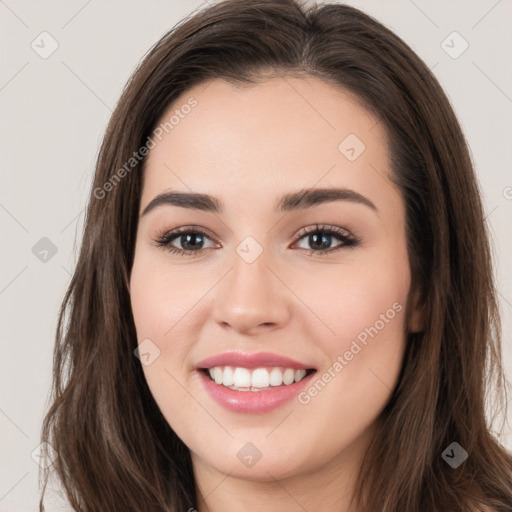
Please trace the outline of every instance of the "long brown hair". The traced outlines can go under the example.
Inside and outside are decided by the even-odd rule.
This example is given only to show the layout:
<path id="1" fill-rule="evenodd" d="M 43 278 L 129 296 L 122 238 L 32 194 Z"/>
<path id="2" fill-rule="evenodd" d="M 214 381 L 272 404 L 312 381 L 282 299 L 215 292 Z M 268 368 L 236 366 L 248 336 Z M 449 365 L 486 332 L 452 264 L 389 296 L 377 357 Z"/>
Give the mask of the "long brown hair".
<path id="1" fill-rule="evenodd" d="M 496 397 L 496 410 L 506 405 L 506 381 L 502 370 L 500 327 L 488 239 L 479 192 L 466 141 L 448 99 L 427 67 L 401 39 L 368 15 L 347 5 L 331 4 L 309 7 L 292 0 L 226 0 L 194 14 L 169 31 L 148 53 L 130 79 L 109 122 L 98 157 L 78 263 L 61 307 L 56 338 L 52 402 L 44 421 L 42 437 L 59 454 L 52 466 L 76 511 L 184 512 L 198 505 L 189 450 L 165 421 L 150 393 L 139 362 L 133 353 L 137 343 L 128 287 L 134 252 L 144 159 L 125 172 L 115 175 L 146 142 L 164 110 L 182 93 L 198 83 L 218 77 L 239 85 L 257 83 L 265 73 L 313 75 L 354 93 L 386 127 L 394 177 L 406 205 L 408 245 L 414 288 L 421 296 L 425 327 L 420 334 L 409 334 L 400 380 L 379 420 L 379 428 L 361 467 L 354 501 L 363 512 L 467 511 L 483 505 L 500 512 L 512 510 L 512 458 L 491 432 L 485 409 L 489 399 Z M 455 441 L 469 454 L 465 462 L 454 470 L 442 457 L 443 451 Z M 49 475 L 46 471 L 40 506 L 42 510 Z"/>

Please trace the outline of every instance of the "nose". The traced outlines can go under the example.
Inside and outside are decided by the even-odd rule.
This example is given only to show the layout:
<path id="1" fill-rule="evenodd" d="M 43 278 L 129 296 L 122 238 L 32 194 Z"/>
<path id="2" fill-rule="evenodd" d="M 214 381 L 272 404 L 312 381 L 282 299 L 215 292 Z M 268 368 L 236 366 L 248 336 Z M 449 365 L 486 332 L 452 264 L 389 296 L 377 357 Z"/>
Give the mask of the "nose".
<path id="1" fill-rule="evenodd" d="M 282 328 L 289 321 L 291 312 L 290 293 L 283 284 L 283 280 L 277 277 L 275 268 L 270 268 L 264 253 L 252 263 L 248 263 L 236 254 L 233 260 L 233 268 L 218 285 L 215 289 L 213 318 L 224 329 L 232 329 L 240 333 L 256 335 Z"/>

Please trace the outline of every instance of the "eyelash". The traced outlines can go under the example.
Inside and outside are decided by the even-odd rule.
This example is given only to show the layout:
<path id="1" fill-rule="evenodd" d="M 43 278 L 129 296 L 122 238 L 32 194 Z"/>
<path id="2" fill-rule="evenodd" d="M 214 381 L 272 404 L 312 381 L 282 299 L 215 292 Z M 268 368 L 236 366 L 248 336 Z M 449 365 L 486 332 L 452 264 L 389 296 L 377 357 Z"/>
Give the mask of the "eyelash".
<path id="1" fill-rule="evenodd" d="M 334 226 L 325 226 L 317 224 L 314 226 L 303 228 L 297 235 L 297 242 L 308 236 L 315 234 L 322 234 L 338 238 L 341 244 L 333 249 L 322 250 L 302 249 L 308 255 L 313 257 L 320 256 L 320 257 L 337 252 L 343 249 L 347 249 L 358 246 L 361 240 L 342 228 Z M 191 250 L 179 249 L 170 245 L 175 239 L 184 234 L 199 234 L 207 238 L 211 239 L 207 233 L 200 228 L 192 226 L 180 228 L 169 232 L 166 232 L 155 240 L 155 245 L 171 253 L 183 256 L 197 256 L 206 249 Z"/>

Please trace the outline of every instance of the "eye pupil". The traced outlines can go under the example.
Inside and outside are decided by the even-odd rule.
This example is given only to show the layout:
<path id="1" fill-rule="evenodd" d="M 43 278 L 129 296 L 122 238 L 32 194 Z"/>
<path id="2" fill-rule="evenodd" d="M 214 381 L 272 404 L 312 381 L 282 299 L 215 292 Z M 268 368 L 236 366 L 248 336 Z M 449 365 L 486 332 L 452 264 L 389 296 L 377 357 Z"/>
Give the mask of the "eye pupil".
<path id="1" fill-rule="evenodd" d="M 331 235 L 323 234 L 321 235 L 317 234 L 313 234 L 311 235 L 310 236 L 310 243 L 312 247 L 321 248 L 329 248 L 331 241 Z"/>
<path id="2" fill-rule="evenodd" d="M 203 241 L 203 237 L 201 234 L 191 233 L 193 234 L 189 234 L 181 235 L 181 240 L 182 246 L 185 250 L 189 250 L 190 248 L 195 249 L 202 245 Z M 199 242 L 196 241 L 199 239 Z"/>

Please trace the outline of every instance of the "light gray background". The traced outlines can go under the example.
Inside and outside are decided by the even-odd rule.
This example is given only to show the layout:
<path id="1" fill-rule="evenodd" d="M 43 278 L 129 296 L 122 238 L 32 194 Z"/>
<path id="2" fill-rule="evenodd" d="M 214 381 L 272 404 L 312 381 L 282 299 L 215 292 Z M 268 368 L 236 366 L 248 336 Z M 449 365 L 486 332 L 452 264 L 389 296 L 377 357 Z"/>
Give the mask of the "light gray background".
<path id="1" fill-rule="evenodd" d="M 2 339 L 0 413 L 0 511 L 36 511 L 38 498 L 38 466 L 30 454 L 39 445 L 40 426 L 50 385 L 52 351 L 58 308 L 75 265 L 87 195 L 101 138 L 113 108 L 128 77 L 149 47 L 180 19 L 204 3 L 199 1 L 35 1 L 0 0 L 1 67 L 0 72 L 0 120 L 1 159 L 0 218 L 2 238 L 0 292 Z M 482 186 L 488 221 L 493 233 L 503 321 L 505 366 L 508 376 L 512 377 L 512 289 L 510 228 L 512 217 L 512 118 L 511 50 L 512 46 L 512 4 L 510 0 L 462 1 L 395 0 L 383 2 L 365 0 L 348 2 L 375 16 L 408 42 L 434 72 L 448 94 L 464 128 Z M 49 49 L 49 39 L 42 43 L 38 37 L 45 30 L 59 43 L 56 51 L 45 60 L 30 47 L 33 40 Z M 43 263 L 31 250 L 42 237 L 50 238 L 58 252 Z M 450 57 L 464 44 L 457 36 L 445 39 L 456 30 L 470 45 L 457 59 Z M 506 426 L 501 438 L 508 448 L 512 448 L 511 428 Z"/>

